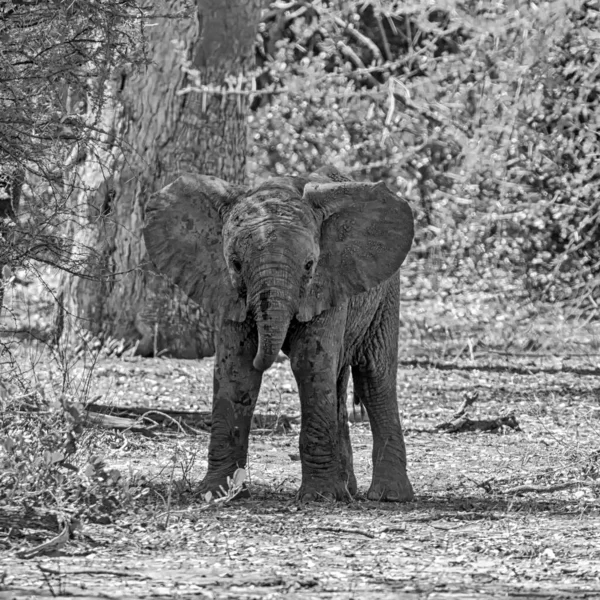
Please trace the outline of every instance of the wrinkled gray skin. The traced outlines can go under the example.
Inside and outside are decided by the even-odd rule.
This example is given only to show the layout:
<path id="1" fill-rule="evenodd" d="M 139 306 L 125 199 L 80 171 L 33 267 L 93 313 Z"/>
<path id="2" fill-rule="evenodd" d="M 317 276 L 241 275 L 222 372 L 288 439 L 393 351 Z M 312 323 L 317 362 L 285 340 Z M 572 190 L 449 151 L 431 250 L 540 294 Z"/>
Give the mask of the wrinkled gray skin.
<path id="1" fill-rule="evenodd" d="M 144 236 L 151 260 L 157 268 L 207 308 L 224 313 L 216 350 L 212 425 L 207 472 L 200 491 L 216 491 L 237 468 L 246 466 L 250 425 L 264 371 L 272 365 L 281 349 L 288 356 L 298 385 L 301 407 L 300 455 L 303 469 L 299 500 L 348 499 L 357 493 L 347 416 L 346 393 L 351 372 L 356 396 L 365 405 L 373 435 L 373 475 L 367 498 L 375 500 L 410 501 L 414 494 L 406 472 L 406 455 L 396 395 L 399 300 L 399 268 L 413 240 L 413 219 L 409 205 L 382 185 L 351 182 L 331 168 L 305 178 L 276 178 L 250 191 L 215 178 L 197 175 L 184 176 L 149 199 Z"/>

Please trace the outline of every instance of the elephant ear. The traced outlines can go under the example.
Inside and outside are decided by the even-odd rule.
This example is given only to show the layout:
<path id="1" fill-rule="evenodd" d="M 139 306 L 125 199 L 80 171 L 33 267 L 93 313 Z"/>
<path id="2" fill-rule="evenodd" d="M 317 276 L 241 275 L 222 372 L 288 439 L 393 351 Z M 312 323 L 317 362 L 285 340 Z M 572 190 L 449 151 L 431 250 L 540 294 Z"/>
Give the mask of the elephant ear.
<path id="1" fill-rule="evenodd" d="M 245 300 L 240 298 L 230 281 L 223 253 L 222 234 L 223 216 L 243 191 L 242 187 L 234 186 L 216 177 L 192 174 L 185 174 L 152 196 L 146 205 L 146 221 L 143 233 L 148 254 L 157 271 L 165 275 L 192 299 L 209 311 L 214 312 L 224 309 L 226 317 L 243 322 L 246 316 Z"/>
<path id="2" fill-rule="evenodd" d="M 304 198 L 323 218 L 321 229 L 319 261 L 307 299 L 297 315 L 300 321 L 310 320 L 324 310 L 343 302 L 352 296 L 365 292 L 389 279 L 401 266 L 411 246 L 414 233 L 414 224 L 412 212 L 408 203 L 391 192 L 384 183 L 341 182 L 323 183 L 319 181 L 308 183 L 304 190 Z"/>

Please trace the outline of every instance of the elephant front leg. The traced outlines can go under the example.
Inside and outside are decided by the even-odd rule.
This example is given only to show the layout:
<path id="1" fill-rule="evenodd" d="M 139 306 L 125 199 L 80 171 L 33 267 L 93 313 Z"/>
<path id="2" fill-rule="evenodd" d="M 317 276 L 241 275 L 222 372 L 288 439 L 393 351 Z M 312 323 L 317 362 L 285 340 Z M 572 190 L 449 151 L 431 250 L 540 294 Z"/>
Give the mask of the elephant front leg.
<path id="1" fill-rule="evenodd" d="M 227 478 L 232 476 L 237 469 L 246 467 L 251 421 L 261 385 L 262 374 L 252 366 L 257 347 L 256 336 L 249 325 L 229 322 L 223 324 L 216 354 L 213 384 L 213 398 L 211 431 L 208 456 L 208 471 L 200 487 L 200 492 L 220 493 L 221 486 L 227 490 Z"/>
<path id="2" fill-rule="evenodd" d="M 302 414 L 300 438 L 300 453 L 302 468 L 302 483 L 298 496 L 301 502 L 324 500 L 350 500 L 357 487 L 352 465 L 352 458 L 347 419 L 340 418 L 340 395 L 340 389 L 347 380 L 346 373 L 340 373 L 340 351 L 342 346 L 345 314 L 344 310 L 339 323 L 319 318 L 303 326 L 294 338 L 290 347 L 290 358 L 292 369 L 298 385 Z"/>

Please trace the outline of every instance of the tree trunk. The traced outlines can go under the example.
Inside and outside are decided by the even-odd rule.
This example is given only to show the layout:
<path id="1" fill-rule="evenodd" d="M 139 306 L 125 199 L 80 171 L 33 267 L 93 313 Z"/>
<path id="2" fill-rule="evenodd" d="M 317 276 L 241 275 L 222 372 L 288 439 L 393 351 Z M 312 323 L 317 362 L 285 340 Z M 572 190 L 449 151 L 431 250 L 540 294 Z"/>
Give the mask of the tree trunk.
<path id="1" fill-rule="evenodd" d="M 24 181 L 24 171 L 17 167 L 5 169 L 0 171 L 0 314 L 3 306 L 5 278 L 4 268 L 11 265 L 11 258 L 14 253 L 11 247 L 14 242 L 14 233 L 8 225 L 9 221 L 15 221 L 18 210 L 22 186 Z"/>
<path id="2" fill-rule="evenodd" d="M 89 277 L 64 274 L 60 289 L 62 329 L 62 340 L 70 340 L 82 328 L 102 338 L 109 337 L 137 341 L 137 352 L 145 356 L 164 349 L 172 356 L 191 358 L 213 355 L 216 316 L 207 314 L 164 278 L 148 270 L 146 253 L 141 234 L 145 203 L 150 194 L 172 181 L 181 172 L 196 172 L 217 176 L 232 182 L 242 183 L 245 178 L 247 139 L 247 94 L 221 92 L 231 88 L 231 81 L 238 82 L 253 63 L 253 45 L 264 0 L 163 0 L 153 3 L 154 18 L 145 27 L 149 63 L 144 72 L 128 73 L 125 69 L 112 81 L 111 100 L 101 111 L 103 132 L 83 158 L 72 155 L 73 175 L 70 191 L 73 216 L 70 234 L 74 241 L 73 250 L 87 257 L 82 267 Z M 182 93 L 186 88 L 197 86 L 197 80 L 189 74 L 195 70 L 201 82 L 209 91 Z"/>

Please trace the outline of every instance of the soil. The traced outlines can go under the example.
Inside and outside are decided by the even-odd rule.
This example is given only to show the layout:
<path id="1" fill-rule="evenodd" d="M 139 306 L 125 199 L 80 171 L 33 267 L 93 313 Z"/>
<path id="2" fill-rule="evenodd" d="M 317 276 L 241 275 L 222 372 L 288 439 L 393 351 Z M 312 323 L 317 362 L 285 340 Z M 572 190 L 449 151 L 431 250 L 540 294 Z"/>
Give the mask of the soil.
<path id="1" fill-rule="evenodd" d="M 352 406 L 351 433 L 360 495 L 351 503 L 298 505 L 294 498 L 300 482 L 297 390 L 287 362 L 278 363 L 266 374 L 253 430 L 247 478 L 251 499 L 207 504 L 192 493 L 205 471 L 208 434 L 203 430 L 156 428 L 152 437 L 132 432 L 100 430 L 108 466 L 131 478 L 143 476 L 146 493 L 113 513 L 105 524 L 85 522 L 73 538 L 52 553 L 30 559 L 17 558 L 16 551 L 35 545 L 29 540 L 13 540 L 0 551 L 0 600 L 34 597 L 74 598 L 328 598 L 359 599 L 396 598 L 437 600 L 471 598 L 600 598 L 600 376 L 586 356 L 581 369 L 548 367 L 536 359 L 520 359 L 509 368 L 504 357 L 479 359 L 470 352 L 455 357 L 450 368 L 400 365 L 397 394 L 406 434 L 410 475 L 417 497 L 409 504 L 379 503 L 365 500 L 371 472 L 369 424 L 362 419 L 360 407 Z M 209 411 L 212 385 L 212 360 L 193 361 L 131 358 L 102 358 L 88 371 L 78 365 L 72 370 L 73 383 L 86 398 L 103 404 L 187 411 Z M 468 394 L 477 394 L 477 401 L 467 409 L 470 418 L 496 418 L 512 411 L 520 429 L 501 428 L 491 432 L 448 433 L 434 427 L 451 419 Z M 38 384 L 51 388 L 60 375 L 42 356 L 36 365 Z"/>

